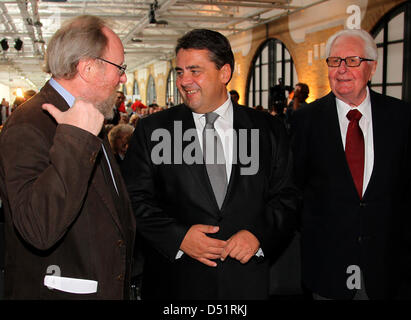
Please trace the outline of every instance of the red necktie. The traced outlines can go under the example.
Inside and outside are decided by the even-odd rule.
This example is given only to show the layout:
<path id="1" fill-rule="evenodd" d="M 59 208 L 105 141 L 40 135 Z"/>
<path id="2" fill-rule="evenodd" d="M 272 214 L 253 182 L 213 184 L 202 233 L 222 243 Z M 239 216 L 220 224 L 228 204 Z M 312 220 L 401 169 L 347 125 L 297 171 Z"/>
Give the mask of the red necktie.
<path id="1" fill-rule="evenodd" d="M 357 109 L 352 109 L 347 113 L 347 117 L 350 121 L 348 127 L 346 138 L 346 142 L 345 149 L 346 157 L 357 191 L 361 200 L 362 197 L 364 166 L 365 150 L 364 143 L 364 139 L 362 131 L 359 125 L 359 121 L 363 115 Z"/>

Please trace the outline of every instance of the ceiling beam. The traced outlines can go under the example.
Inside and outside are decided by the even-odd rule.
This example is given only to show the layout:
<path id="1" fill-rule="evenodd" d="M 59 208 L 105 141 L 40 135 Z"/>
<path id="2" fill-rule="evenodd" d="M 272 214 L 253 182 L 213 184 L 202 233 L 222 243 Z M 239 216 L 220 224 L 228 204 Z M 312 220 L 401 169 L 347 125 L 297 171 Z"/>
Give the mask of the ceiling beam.
<path id="1" fill-rule="evenodd" d="M 0 8 L 2 11 L 3 16 L 5 17 L 7 21 L 7 25 L 6 30 L 10 31 L 10 30 L 15 33 L 17 33 L 18 32 L 12 18 L 8 12 L 7 8 L 3 2 L 0 2 Z"/>
<path id="2" fill-rule="evenodd" d="M 204 1 L 206 0 L 199 1 L 179 0 L 176 5 L 186 6 L 188 5 L 192 6 L 196 5 L 209 6 L 244 7 L 267 8 L 273 9 L 278 8 L 285 9 L 292 8 L 286 0 L 284 1 L 249 1 L 245 2 L 237 1 Z"/>

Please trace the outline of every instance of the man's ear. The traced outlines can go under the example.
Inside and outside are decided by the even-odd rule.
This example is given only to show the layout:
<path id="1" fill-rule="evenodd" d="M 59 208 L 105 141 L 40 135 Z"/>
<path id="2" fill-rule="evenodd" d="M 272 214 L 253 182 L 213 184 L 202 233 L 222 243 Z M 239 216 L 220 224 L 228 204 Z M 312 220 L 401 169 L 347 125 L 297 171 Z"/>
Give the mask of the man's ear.
<path id="1" fill-rule="evenodd" d="M 78 64 L 77 66 L 77 70 L 78 74 L 84 81 L 88 82 L 92 80 L 95 72 L 96 67 L 96 61 L 93 59 L 88 58 L 90 59 L 81 59 Z"/>
<path id="2" fill-rule="evenodd" d="M 370 82 L 372 78 L 376 71 L 377 65 L 377 61 L 372 61 L 371 64 L 371 69 L 369 79 Z"/>
<path id="3" fill-rule="evenodd" d="M 225 64 L 220 70 L 220 78 L 222 83 L 227 84 L 231 79 L 231 66 L 229 64 Z"/>

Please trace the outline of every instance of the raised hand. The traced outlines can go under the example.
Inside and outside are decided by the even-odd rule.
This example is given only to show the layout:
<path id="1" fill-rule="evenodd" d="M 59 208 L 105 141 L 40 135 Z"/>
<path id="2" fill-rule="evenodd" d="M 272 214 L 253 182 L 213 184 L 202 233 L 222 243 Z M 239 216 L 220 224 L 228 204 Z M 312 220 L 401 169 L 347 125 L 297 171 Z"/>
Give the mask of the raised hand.
<path id="1" fill-rule="evenodd" d="M 93 104 L 77 98 L 74 104 L 69 110 L 63 112 L 61 111 L 53 105 L 47 103 L 42 105 L 43 110 L 48 111 L 50 115 L 54 117 L 58 124 L 67 124 L 78 127 L 91 133 L 97 136 L 101 130 L 104 122 L 104 116 Z"/>
<path id="2" fill-rule="evenodd" d="M 218 226 L 203 225 L 199 224 L 191 227 L 186 234 L 181 244 L 180 249 L 186 254 L 202 263 L 211 267 L 215 267 L 217 263 L 211 260 L 220 258 L 224 247 L 226 246 L 226 241 L 211 238 L 206 235 L 218 232 L 219 228 Z"/>

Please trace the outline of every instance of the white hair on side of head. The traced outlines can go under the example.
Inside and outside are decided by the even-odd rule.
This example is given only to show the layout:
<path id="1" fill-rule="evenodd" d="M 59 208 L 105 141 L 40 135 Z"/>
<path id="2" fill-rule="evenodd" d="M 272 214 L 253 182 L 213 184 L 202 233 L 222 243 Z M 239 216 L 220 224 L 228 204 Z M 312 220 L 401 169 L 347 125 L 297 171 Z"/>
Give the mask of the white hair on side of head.
<path id="1" fill-rule="evenodd" d="M 110 144 L 114 143 L 114 142 L 117 138 L 121 138 L 124 135 L 131 135 L 133 132 L 135 128 L 131 125 L 129 124 L 118 124 L 111 129 L 108 134 L 108 137 Z"/>
<path id="2" fill-rule="evenodd" d="M 332 46 L 336 39 L 340 37 L 356 37 L 362 39 L 364 42 L 364 51 L 367 56 L 363 58 L 366 58 L 376 60 L 378 59 L 377 47 L 374 40 L 370 34 L 366 31 L 361 29 L 346 29 L 338 32 L 331 36 L 328 40 L 326 46 L 326 57 L 329 57 Z M 341 57 L 344 58 L 346 57 Z"/>

